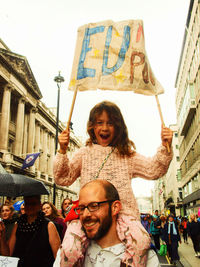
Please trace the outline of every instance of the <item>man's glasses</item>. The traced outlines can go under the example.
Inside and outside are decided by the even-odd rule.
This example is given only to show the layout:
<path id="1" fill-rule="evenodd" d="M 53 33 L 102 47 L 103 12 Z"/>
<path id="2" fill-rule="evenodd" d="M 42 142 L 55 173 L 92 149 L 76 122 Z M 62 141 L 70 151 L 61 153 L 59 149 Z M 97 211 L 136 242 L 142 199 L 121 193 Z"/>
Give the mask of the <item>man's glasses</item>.
<path id="1" fill-rule="evenodd" d="M 101 204 L 107 203 L 111 203 L 115 201 L 116 200 L 107 200 L 105 201 L 97 202 L 93 202 L 89 203 L 86 207 L 85 205 L 81 205 L 74 209 L 77 215 L 81 215 L 83 214 L 85 209 L 87 208 L 90 211 L 88 212 L 93 212 L 97 211 L 100 207 Z"/>

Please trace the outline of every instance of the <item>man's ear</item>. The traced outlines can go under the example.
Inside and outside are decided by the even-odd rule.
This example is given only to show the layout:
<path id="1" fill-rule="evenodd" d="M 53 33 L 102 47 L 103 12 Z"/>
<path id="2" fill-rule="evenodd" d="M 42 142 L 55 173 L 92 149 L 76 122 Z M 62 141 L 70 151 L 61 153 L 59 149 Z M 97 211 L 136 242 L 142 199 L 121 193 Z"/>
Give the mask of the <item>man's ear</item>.
<path id="1" fill-rule="evenodd" d="M 112 214 L 113 216 L 117 215 L 120 211 L 122 207 L 121 202 L 118 200 L 117 200 L 113 202 L 112 205 Z"/>

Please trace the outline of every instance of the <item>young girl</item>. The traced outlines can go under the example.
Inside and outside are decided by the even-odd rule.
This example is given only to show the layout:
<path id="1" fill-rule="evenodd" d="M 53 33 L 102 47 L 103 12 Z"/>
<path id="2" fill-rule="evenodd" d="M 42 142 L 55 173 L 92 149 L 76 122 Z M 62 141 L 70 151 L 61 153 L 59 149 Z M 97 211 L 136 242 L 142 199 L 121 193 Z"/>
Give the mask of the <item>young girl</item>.
<path id="1" fill-rule="evenodd" d="M 117 189 L 122 203 L 122 210 L 118 218 L 117 230 L 119 238 L 126 246 L 126 250 L 123 261 L 130 266 L 146 266 L 146 252 L 150 245 L 150 239 L 148 234 L 143 227 L 140 221 L 139 210 L 131 186 L 131 179 L 135 177 L 140 177 L 151 180 L 157 179 L 166 173 L 172 157 L 172 152 L 168 153 L 166 142 L 170 147 L 172 140 L 172 132 L 169 128 L 163 127 L 161 132 L 162 144 L 153 158 L 147 158 L 137 153 L 133 142 L 129 140 L 127 128 L 120 110 L 114 103 L 105 101 L 98 104 L 91 110 L 87 126 L 87 130 L 89 137 L 85 147 L 80 148 L 76 153 L 71 161 L 67 158 L 66 152 L 69 141 L 69 130 L 63 131 L 59 137 L 60 149 L 55 158 L 54 163 L 54 172 L 55 182 L 60 185 L 69 186 L 79 177 L 81 177 L 81 186 L 94 179 L 105 179 L 112 183 Z M 63 241 L 61 253 L 61 266 L 83 266 L 81 261 L 84 261 L 84 253 L 87 248 L 88 242 L 83 231 L 81 229 L 81 225 L 78 219 L 70 223 L 67 230 Z"/>

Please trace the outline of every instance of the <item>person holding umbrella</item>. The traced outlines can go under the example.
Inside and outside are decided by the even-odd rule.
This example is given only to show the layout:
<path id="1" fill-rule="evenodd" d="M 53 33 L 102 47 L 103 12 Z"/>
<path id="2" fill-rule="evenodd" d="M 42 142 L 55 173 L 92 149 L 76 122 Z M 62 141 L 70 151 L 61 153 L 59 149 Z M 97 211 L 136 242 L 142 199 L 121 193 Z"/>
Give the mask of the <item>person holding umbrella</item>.
<path id="1" fill-rule="evenodd" d="M 24 197 L 25 207 L 25 214 L 21 215 L 18 221 L 15 225 L 8 244 L 5 241 L 5 226 L 1 221 L 0 228 L 0 235 L 1 253 L 5 256 L 9 255 L 20 259 L 17 267 L 49 267 L 53 266 L 54 261 L 59 247 L 61 243 L 59 235 L 54 224 L 47 219 L 41 211 L 40 195 L 34 196 L 28 196 Z"/>

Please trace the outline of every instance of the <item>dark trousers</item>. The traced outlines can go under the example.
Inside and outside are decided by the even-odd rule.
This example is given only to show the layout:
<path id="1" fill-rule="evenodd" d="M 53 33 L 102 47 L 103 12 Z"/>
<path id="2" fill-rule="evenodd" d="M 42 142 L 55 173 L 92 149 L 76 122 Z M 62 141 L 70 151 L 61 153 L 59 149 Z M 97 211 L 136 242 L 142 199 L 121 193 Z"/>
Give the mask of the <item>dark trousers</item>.
<path id="1" fill-rule="evenodd" d="M 183 232 L 183 237 L 184 241 L 186 241 L 187 243 L 188 238 L 188 234 L 186 229 L 184 229 Z"/>
<path id="2" fill-rule="evenodd" d="M 172 242 L 171 244 L 167 244 L 167 250 L 169 254 L 169 256 L 171 259 L 171 261 L 175 261 L 180 259 L 178 252 L 178 242 L 176 241 Z"/>
<path id="3" fill-rule="evenodd" d="M 153 237 L 155 246 L 157 250 L 160 250 L 160 235 L 158 234 L 152 235 Z"/>
<path id="4" fill-rule="evenodd" d="M 191 237 L 193 245 L 193 249 L 194 247 L 195 252 L 200 252 L 200 235 L 192 235 Z"/>

